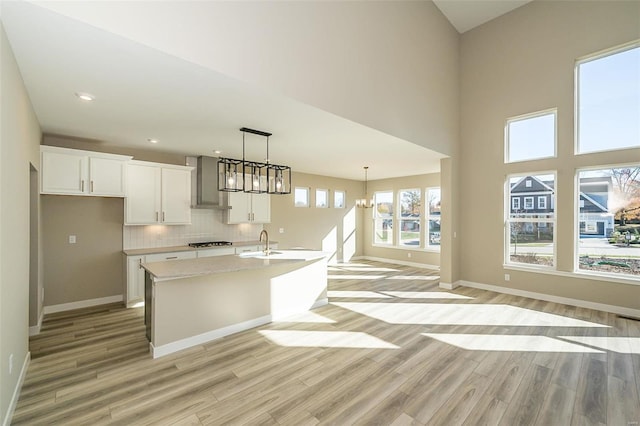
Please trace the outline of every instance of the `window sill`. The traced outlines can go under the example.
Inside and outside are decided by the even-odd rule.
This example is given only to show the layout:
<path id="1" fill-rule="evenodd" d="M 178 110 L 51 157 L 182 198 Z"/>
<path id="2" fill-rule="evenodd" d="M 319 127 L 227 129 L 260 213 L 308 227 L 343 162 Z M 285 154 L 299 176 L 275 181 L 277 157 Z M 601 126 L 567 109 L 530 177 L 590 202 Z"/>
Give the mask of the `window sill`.
<path id="1" fill-rule="evenodd" d="M 620 277 L 607 274 L 592 273 L 580 271 L 569 272 L 556 270 L 549 267 L 532 267 L 509 264 L 503 264 L 503 268 L 506 270 L 511 270 L 536 273 L 572 278 L 593 280 L 600 281 L 605 281 L 623 284 L 640 286 L 640 278 L 633 278 L 629 276 Z"/>

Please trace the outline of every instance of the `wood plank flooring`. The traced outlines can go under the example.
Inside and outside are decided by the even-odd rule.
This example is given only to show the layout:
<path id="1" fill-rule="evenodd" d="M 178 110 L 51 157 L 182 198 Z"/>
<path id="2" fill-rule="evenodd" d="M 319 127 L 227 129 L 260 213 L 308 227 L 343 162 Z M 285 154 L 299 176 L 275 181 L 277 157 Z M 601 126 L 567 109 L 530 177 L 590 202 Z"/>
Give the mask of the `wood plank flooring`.
<path id="1" fill-rule="evenodd" d="M 438 272 L 383 263 L 363 261 L 329 268 L 330 304 L 306 314 L 234 335 L 155 360 L 151 359 L 145 337 L 142 308 L 127 309 L 117 304 L 47 315 L 40 334 L 30 339 L 31 361 L 12 424 L 225 425 L 229 424 L 320 425 L 608 425 L 637 426 L 640 422 L 640 323 L 603 312 L 461 287 L 449 293 L 438 288 Z"/>

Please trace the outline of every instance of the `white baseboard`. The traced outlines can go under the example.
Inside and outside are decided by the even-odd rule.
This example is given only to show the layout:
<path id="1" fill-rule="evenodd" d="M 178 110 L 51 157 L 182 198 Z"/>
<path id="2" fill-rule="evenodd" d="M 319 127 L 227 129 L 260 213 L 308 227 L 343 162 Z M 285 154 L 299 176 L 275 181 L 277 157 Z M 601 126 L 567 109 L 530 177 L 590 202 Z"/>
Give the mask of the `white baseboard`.
<path id="1" fill-rule="evenodd" d="M 432 265 L 428 264 L 413 262 L 404 261 L 392 259 L 383 258 L 368 256 L 356 256 L 351 258 L 351 260 L 368 260 L 401 265 L 414 267 L 439 271 L 440 267 L 436 265 Z"/>
<path id="2" fill-rule="evenodd" d="M 461 285 L 459 281 L 457 281 L 454 283 L 450 283 L 442 282 L 442 280 L 439 284 L 439 287 L 443 289 L 449 290 L 453 290 Z"/>
<path id="3" fill-rule="evenodd" d="M 44 314 L 56 313 L 66 311 L 100 305 L 121 302 L 123 301 L 123 295 L 115 295 L 106 297 L 73 302 L 55 305 L 47 306 L 44 307 Z"/>
<path id="4" fill-rule="evenodd" d="M 152 344 L 150 344 L 153 359 L 163 356 L 185 349 L 215 340 L 232 334 L 248 330 L 272 322 L 271 314 L 240 323 L 213 330 L 194 336 L 156 347 Z"/>
<path id="5" fill-rule="evenodd" d="M 18 381 L 15 388 L 9 405 L 7 410 L 6 415 L 2 423 L 3 426 L 9 426 L 11 422 L 20 394 L 26 375 L 27 370 L 30 363 L 30 352 L 27 352 L 22 367 Z"/>
<path id="6" fill-rule="evenodd" d="M 462 280 L 458 282 L 463 286 L 512 295 L 542 300 L 550 302 L 563 304 L 591 309 L 633 317 L 640 317 L 640 310 L 612 305 L 605 304 L 578 299 L 569 298 L 521 290 L 511 288 L 492 285 Z"/>
<path id="7" fill-rule="evenodd" d="M 31 336 L 38 335 L 40 332 L 43 320 L 44 314 L 44 309 L 43 309 L 40 314 L 37 324 L 34 326 L 29 327 L 29 336 Z"/>

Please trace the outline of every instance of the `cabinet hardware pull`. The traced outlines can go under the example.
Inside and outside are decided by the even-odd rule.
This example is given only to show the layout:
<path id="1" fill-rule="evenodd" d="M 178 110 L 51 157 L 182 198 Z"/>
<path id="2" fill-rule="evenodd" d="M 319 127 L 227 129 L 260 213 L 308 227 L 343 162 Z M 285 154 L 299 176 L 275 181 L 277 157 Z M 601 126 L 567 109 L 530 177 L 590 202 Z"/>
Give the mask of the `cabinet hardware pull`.
<path id="1" fill-rule="evenodd" d="M 142 264 L 142 260 L 140 257 L 139 262 L 139 269 L 142 269 L 141 262 Z"/>
<path id="2" fill-rule="evenodd" d="M 167 260 L 174 259 L 178 259 L 178 258 L 177 256 L 173 256 L 171 257 L 166 257 Z"/>
<path id="3" fill-rule="evenodd" d="M 81 192 L 84 192 L 84 180 L 81 180 Z"/>
<path id="4" fill-rule="evenodd" d="M 248 221 L 251 221 L 251 213 L 248 213 Z"/>
<path id="5" fill-rule="evenodd" d="M 157 223 L 159 220 L 159 212 L 156 211 L 155 213 L 156 215 L 156 219 L 155 219 Z"/>
<path id="6" fill-rule="evenodd" d="M 94 181 L 92 181 L 94 180 L 90 181 L 90 192 L 93 193 L 94 191 Z"/>
<path id="7" fill-rule="evenodd" d="M 162 220 L 164 223 L 165 219 L 165 213 L 163 210 L 162 215 Z"/>

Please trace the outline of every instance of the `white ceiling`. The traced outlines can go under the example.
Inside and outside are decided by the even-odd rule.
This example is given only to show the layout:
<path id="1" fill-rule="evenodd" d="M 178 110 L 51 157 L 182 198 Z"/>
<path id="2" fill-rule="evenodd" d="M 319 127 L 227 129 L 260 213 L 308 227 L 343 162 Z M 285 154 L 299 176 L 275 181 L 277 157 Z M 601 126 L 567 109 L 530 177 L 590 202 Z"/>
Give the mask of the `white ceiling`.
<path id="1" fill-rule="evenodd" d="M 495 18 L 511 11 L 533 0 L 433 0 L 435 4 L 457 30 L 460 33 L 464 33 Z"/>
<path id="2" fill-rule="evenodd" d="M 364 179 L 362 166 L 369 165 L 369 179 L 375 179 L 438 172 L 441 154 L 280 95 L 248 84 L 59 14 L 47 8 L 25 2 L 3 1 L 1 18 L 43 132 L 85 138 L 120 146 L 153 149 L 189 155 L 214 155 L 213 150 L 222 150 L 221 156 L 242 158 L 242 134 L 237 130 L 241 127 L 249 127 L 273 133 L 269 143 L 271 163 L 291 165 L 294 171 L 360 180 Z M 435 2 L 455 25 L 471 25 L 455 23 L 462 17 L 452 15 L 459 7 L 449 4 L 474 3 L 490 4 L 495 13 L 497 3 L 526 3 L 522 1 L 440 1 Z M 262 161 L 266 156 L 264 138 L 248 135 L 246 158 Z M 75 92 L 89 92 L 97 97 L 91 104 L 75 98 Z M 147 138 L 159 139 L 158 145 L 149 145 Z"/>

